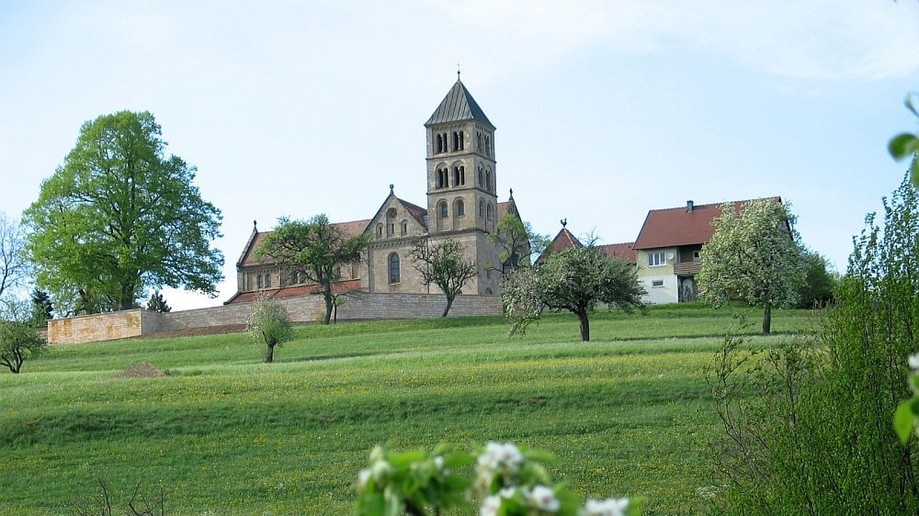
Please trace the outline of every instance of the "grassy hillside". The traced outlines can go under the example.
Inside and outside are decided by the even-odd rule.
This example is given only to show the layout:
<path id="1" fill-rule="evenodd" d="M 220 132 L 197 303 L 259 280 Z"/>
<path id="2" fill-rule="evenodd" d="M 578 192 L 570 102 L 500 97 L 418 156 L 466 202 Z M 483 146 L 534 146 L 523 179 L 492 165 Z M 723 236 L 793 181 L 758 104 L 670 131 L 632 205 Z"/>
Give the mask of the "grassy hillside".
<path id="1" fill-rule="evenodd" d="M 647 316 L 600 313 L 592 320 L 593 343 L 578 343 L 577 319 L 566 315 L 552 315 L 522 337 L 508 338 L 502 318 L 370 322 L 297 328 L 298 339 L 278 350 L 275 364 L 260 364 L 260 349 L 243 334 L 124 341 L 55 347 L 45 358 L 26 363 L 23 374 L 0 373 L 0 512 L 19 514 L 67 514 L 67 504 L 94 496 L 98 477 L 107 480 L 118 503 L 128 498 L 135 482 L 142 480 L 147 492 L 163 487 L 172 514 L 350 514 L 356 476 L 373 445 L 383 442 L 397 448 L 429 447 L 441 442 L 468 444 L 500 439 L 552 451 L 561 459 L 553 471 L 584 496 L 643 494 L 651 514 L 683 513 L 705 506 L 697 491 L 710 485 L 708 442 L 721 431 L 703 375 L 732 320 L 729 313 L 692 305 L 653 309 Z M 780 332 L 808 332 L 817 323 L 810 312 L 777 312 L 773 327 Z M 126 378 L 118 374 L 141 362 L 170 373 L 162 378 Z M 752 339 L 767 346 L 784 336 Z"/>

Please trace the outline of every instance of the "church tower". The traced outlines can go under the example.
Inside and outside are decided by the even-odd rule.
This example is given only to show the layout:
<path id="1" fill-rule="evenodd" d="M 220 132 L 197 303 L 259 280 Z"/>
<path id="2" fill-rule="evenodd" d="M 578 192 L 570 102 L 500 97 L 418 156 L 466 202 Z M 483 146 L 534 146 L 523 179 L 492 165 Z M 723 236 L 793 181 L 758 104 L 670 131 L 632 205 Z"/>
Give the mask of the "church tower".
<path id="1" fill-rule="evenodd" d="M 466 232 L 478 230 L 483 232 L 494 231 L 498 216 L 495 171 L 494 134 L 495 128 L 460 80 L 458 71 L 456 82 L 425 124 L 426 137 L 428 232 L 433 236 L 455 232 Z"/>

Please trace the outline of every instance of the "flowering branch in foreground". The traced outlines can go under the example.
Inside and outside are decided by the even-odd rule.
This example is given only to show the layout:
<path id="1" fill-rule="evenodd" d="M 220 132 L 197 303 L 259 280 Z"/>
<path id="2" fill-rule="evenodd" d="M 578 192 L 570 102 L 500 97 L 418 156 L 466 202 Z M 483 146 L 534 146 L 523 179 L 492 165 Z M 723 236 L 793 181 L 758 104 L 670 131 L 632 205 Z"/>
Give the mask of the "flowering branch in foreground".
<path id="1" fill-rule="evenodd" d="M 488 442 L 473 461 L 473 455 L 442 446 L 430 453 L 422 451 L 394 452 L 377 447 L 371 452 L 369 467 L 360 472 L 358 480 L 358 496 L 355 513 L 360 516 L 439 515 L 446 509 L 457 508 L 470 515 L 476 506 L 480 516 L 632 516 L 640 514 L 640 499 L 623 499 L 589 500 L 583 505 L 564 483 L 554 484 L 544 464 L 555 460 L 550 454 L 534 450 L 521 450 L 511 443 Z"/>

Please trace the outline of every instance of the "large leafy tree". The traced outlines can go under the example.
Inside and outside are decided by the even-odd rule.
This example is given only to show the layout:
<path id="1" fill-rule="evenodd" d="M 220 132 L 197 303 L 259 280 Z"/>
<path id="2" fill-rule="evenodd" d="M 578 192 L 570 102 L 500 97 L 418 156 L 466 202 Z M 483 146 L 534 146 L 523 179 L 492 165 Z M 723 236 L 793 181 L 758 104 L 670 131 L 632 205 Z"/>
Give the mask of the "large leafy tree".
<path id="1" fill-rule="evenodd" d="M 745 203 L 738 212 L 732 203 L 722 205 L 722 214 L 713 221 L 714 235 L 702 248 L 703 265 L 697 279 L 701 297 L 716 306 L 733 297 L 739 298 L 750 304 L 764 309 L 762 328 L 763 335 L 771 332 L 771 313 L 773 308 L 792 306 L 797 302 L 799 289 L 805 280 L 801 250 L 796 241 L 796 234 L 793 228 L 794 218 L 786 204 L 770 199 L 760 199 Z"/>
<path id="2" fill-rule="evenodd" d="M 319 214 L 306 221 L 292 220 L 283 216 L 274 231 L 267 235 L 255 252 L 255 258 L 269 257 L 293 272 L 300 272 L 308 281 L 318 285 L 324 298 L 326 309 L 323 322 L 329 325 L 334 305 L 332 284 L 340 278 L 340 266 L 360 259 L 362 252 L 370 242 L 370 235 L 365 233 L 354 236 L 345 235 L 339 227 L 331 223 L 325 214 Z"/>
<path id="3" fill-rule="evenodd" d="M 478 268 L 473 260 L 464 257 L 464 246 L 459 242 L 452 239 L 433 241 L 426 237 L 415 241 L 410 255 L 415 269 L 419 272 L 423 285 L 427 286 L 433 284 L 440 288 L 446 298 L 446 305 L 441 317 L 446 317 L 455 299 L 461 292 L 463 287 L 478 274 Z"/>
<path id="4" fill-rule="evenodd" d="M 122 111 L 83 123 L 76 144 L 57 171 L 42 183 L 39 198 L 25 212 L 24 221 L 31 230 L 26 247 L 37 270 L 36 283 L 57 297 L 58 307 L 82 305 L 84 312 L 131 308 L 147 288 L 180 287 L 209 294 L 216 293 L 216 285 L 222 278 L 223 254 L 210 245 L 220 234 L 221 211 L 203 199 L 194 183 L 196 169 L 175 155 L 166 156 L 160 128 L 151 113 Z"/>
<path id="5" fill-rule="evenodd" d="M 0 299 L 8 292 L 18 286 L 27 275 L 29 270 L 24 251 L 26 236 L 21 225 L 16 220 L 9 218 L 0 211 Z"/>
<path id="6" fill-rule="evenodd" d="M 638 281 L 637 270 L 634 266 L 622 260 L 611 258 L 592 245 L 567 249 L 559 253 L 551 254 L 537 267 L 524 267 L 513 271 L 506 276 L 502 289 L 502 295 L 506 316 L 512 324 L 511 333 L 523 332 L 530 323 L 539 319 L 544 309 L 571 311 L 579 318 L 581 341 L 590 341 L 589 314 L 601 303 L 630 312 L 635 308 L 644 308 L 641 296 L 646 293 Z"/>

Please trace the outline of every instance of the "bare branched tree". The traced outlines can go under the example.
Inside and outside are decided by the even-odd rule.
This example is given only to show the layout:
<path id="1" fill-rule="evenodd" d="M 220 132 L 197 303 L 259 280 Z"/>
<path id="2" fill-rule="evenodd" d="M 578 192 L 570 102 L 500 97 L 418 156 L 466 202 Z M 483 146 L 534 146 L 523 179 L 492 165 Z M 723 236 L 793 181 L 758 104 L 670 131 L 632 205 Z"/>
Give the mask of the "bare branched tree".
<path id="1" fill-rule="evenodd" d="M 8 217 L 0 212 L 0 298 L 9 291 L 20 285 L 23 280 L 28 276 L 28 263 L 25 258 L 24 249 L 26 240 L 25 233 L 19 221 Z"/>

